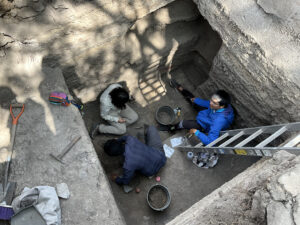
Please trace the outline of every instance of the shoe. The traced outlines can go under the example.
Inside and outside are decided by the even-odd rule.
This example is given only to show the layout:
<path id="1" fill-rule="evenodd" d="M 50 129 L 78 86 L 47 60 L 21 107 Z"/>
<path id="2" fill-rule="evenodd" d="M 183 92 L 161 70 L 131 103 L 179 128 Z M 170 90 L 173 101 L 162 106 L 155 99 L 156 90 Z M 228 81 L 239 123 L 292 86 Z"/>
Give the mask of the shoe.
<path id="1" fill-rule="evenodd" d="M 131 186 L 127 185 L 123 185 L 123 189 L 125 193 L 128 193 L 132 191 L 133 189 Z"/>
<path id="2" fill-rule="evenodd" d="M 169 126 L 169 131 L 172 132 L 177 130 L 176 127 L 177 126 L 171 125 L 173 126 Z"/>
<path id="3" fill-rule="evenodd" d="M 170 87 L 173 88 L 177 89 L 177 91 L 179 87 L 180 87 L 182 86 L 173 79 L 171 79 L 169 83 Z"/>
<path id="4" fill-rule="evenodd" d="M 169 125 L 169 130 L 170 132 L 174 132 L 180 129 L 179 127 L 179 123 L 177 123 L 173 125 Z"/>
<path id="5" fill-rule="evenodd" d="M 177 130 L 176 126 L 172 125 L 169 125 L 168 128 L 168 132 L 171 134 L 175 134 L 178 129 Z"/>
<path id="6" fill-rule="evenodd" d="M 96 135 L 99 134 L 99 128 L 100 124 L 94 124 L 90 132 L 90 136 L 92 140 L 93 140 Z"/>

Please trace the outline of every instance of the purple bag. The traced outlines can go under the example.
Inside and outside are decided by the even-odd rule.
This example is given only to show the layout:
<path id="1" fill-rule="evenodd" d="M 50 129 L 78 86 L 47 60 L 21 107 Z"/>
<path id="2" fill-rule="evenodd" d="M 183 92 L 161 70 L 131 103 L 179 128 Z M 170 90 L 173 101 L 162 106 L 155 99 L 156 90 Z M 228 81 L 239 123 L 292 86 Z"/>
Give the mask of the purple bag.
<path id="1" fill-rule="evenodd" d="M 62 92 L 51 92 L 50 97 L 49 95 L 49 99 L 50 103 L 58 105 L 68 106 L 72 103 L 68 100 L 68 98 L 67 94 L 66 94 Z"/>

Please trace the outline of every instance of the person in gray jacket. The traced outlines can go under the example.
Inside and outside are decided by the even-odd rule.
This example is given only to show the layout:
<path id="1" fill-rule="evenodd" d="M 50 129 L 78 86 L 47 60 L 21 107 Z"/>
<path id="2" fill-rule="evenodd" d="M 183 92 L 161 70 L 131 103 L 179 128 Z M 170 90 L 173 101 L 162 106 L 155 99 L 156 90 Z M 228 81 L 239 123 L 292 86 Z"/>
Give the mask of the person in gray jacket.
<path id="1" fill-rule="evenodd" d="M 111 84 L 102 94 L 100 98 L 100 114 L 102 118 L 108 122 L 108 125 L 104 124 L 97 124 L 93 129 L 91 133 L 92 140 L 97 133 L 105 133 L 109 134 L 122 135 L 126 133 L 126 126 L 132 124 L 138 120 L 138 116 L 136 112 L 127 104 L 129 100 L 129 95 L 127 91 L 119 84 Z"/>

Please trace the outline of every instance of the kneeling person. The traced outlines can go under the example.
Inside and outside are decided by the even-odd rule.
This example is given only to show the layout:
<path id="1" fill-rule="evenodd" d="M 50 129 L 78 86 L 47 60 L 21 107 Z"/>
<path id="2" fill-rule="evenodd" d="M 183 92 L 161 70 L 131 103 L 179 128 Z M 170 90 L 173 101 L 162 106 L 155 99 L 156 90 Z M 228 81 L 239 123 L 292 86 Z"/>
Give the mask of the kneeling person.
<path id="1" fill-rule="evenodd" d="M 154 126 L 150 126 L 146 131 L 145 139 L 146 144 L 142 143 L 136 138 L 132 136 L 124 136 L 118 139 L 112 139 L 107 141 L 104 146 L 104 150 L 108 155 L 113 156 L 117 156 L 123 154 L 124 158 L 123 171 L 123 175 L 115 179 L 116 183 L 120 185 L 128 185 L 136 171 L 144 175 L 149 177 L 157 174 L 160 169 L 164 166 L 166 162 L 166 158 L 163 149 L 162 143 L 158 132 Z"/>
<path id="2" fill-rule="evenodd" d="M 130 99 L 129 94 L 121 85 L 116 83 L 117 84 L 111 84 L 102 94 L 100 98 L 100 110 L 101 116 L 109 125 L 103 124 L 97 124 L 91 131 L 90 135 L 93 140 L 97 133 L 103 133 L 119 135 L 124 135 L 126 132 L 126 127 L 132 124 L 138 120 L 138 116 L 136 112 L 127 104 Z"/>

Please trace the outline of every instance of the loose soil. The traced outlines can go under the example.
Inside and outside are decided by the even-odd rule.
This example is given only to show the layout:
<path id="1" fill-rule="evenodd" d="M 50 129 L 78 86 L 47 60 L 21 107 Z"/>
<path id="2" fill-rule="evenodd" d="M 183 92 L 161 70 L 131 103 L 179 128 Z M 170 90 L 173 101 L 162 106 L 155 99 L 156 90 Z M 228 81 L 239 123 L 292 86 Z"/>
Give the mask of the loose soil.
<path id="1" fill-rule="evenodd" d="M 166 205 L 167 201 L 167 193 L 160 187 L 155 187 L 150 190 L 148 198 L 149 202 L 153 208 L 157 209 L 161 209 L 162 208 Z"/>
<path id="2" fill-rule="evenodd" d="M 167 125 L 171 124 L 172 120 L 172 117 L 166 112 L 160 112 L 158 115 L 158 120 L 159 120 L 161 124 L 166 125 Z"/>

